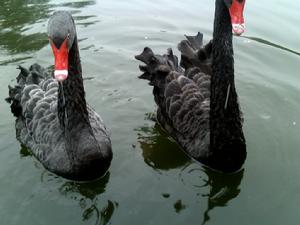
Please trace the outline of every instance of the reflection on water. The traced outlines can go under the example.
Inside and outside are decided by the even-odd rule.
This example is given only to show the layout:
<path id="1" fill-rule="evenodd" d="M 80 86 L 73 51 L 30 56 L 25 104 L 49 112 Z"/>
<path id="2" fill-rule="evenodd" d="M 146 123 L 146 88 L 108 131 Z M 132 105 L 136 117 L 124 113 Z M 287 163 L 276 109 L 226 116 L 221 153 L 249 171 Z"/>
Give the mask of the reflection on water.
<path id="1" fill-rule="evenodd" d="M 154 126 L 149 126 L 145 125 L 137 129 L 138 135 L 138 141 L 142 150 L 142 154 L 144 158 L 145 163 L 151 167 L 155 169 L 166 170 L 177 168 L 183 166 L 189 162 L 189 158 L 185 155 L 176 143 L 168 137 L 166 133 L 162 130 L 159 124 L 155 123 Z"/>
<path id="2" fill-rule="evenodd" d="M 237 197 L 240 193 L 240 185 L 244 174 L 244 170 L 234 174 L 222 174 L 203 167 L 197 163 L 192 163 L 186 155 L 181 150 L 175 142 L 167 138 L 166 134 L 162 130 L 159 124 L 155 123 L 155 125 L 151 127 L 146 125 L 138 129 L 138 141 L 142 150 L 145 163 L 154 169 L 167 170 L 178 168 L 181 168 L 179 176 L 183 184 L 196 189 L 201 202 L 203 202 L 203 199 L 207 199 L 207 207 L 203 214 L 203 224 L 207 223 L 210 219 L 209 213 L 216 207 L 225 207 L 229 202 Z M 182 200 L 178 200 L 172 205 L 177 213 L 181 213 L 187 207 Z M 171 195 L 164 193 L 163 197 L 168 199 Z M 198 177 L 200 179 L 194 179 Z"/>
<path id="3" fill-rule="evenodd" d="M 6 60 L 2 61 L 0 61 L 0 66 L 8 65 L 9 64 L 16 63 L 29 59 L 33 58 L 30 56 L 26 56 L 28 57 L 19 57 Z"/>
<path id="4" fill-rule="evenodd" d="M 271 42 L 267 40 L 261 38 L 255 37 L 246 36 L 242 36 L 240 37 L 245 38 L 251 40 L 267 45 L 274 47 L 278 49 L 280 49 L 284 51 L 286 51 L 290 53 L 292 53 L 296 55 L 300 56 L 300 53 L 291 49 L 285 47 Z"/>
<path id="5" fill-rule="evenodd" d="M 91 16 L 74 16 L 75 22 L 76 20 L 76 25 L 78 26 L 82 26 L 86 27 L 90 25 L 92 25 L 98 22 L 99 22 L 101 21 L 97 20 L 97 16 L 93 15 L 89 15 Z M 88 49 L 87 47 L 85 50 Z M 83 50 L 82 48 L 81 50 Z"/>
<path id="6" fill-rule="evenodd" d="M 21 144 L 21 148 L 19 152 L 20 152 L 21 158 L 23 157 L 32 156 L 33 156 L 31 152 L 29 151 L 27 147 Z"/>
<path id="7" fill-rule="evenodd" d="M 207 195 L 207 208 L 203 216 L 203 220 L 202 224 L 203 224 L 207 223 L 210 219 L 209 212 L 213 210 L 216 207 L 226 207 L 230 200 L 232 200 L 236 198 L 240 193 L 241 192 L 240 187 L 244 172 L 244 170 L 240 171 L 237 173 L 228 175 L 215 172 L 208 170 L 204 170 L 207 176 L 206 187 L 209 187 L 209 192 Z"/>
<path id="8" fill-rule="evenodd" d="M 49 6 L 48 4 L 49 0 L 40 0 L 36 1 L 28 0 L 18 0 L 14 1 L 6 0 L 1 1 L 0 13 L 1 17 L 0 22 L 0 36 L 1 42 L 0 46 L 8 50 L 12 54 L 23 53 L 29 51 L 36 51 L 40 49 L 47 44 L 47 37 L 45 34 L 46 30 L 45 28 L 39 32 L 30 33 L 27 31 L 31 29 L 31 25 L 49 17 Z"/>
<path id="9" fill-rule="evenodd" d="M 73 2 L 56 4 L 51 2 L 50 0 L 18 0 L 14 1 L 8 0 L 1 1 L 0 14 L 0 47 L 8 50 L 10 54 L 16 54 L 30 52 L 39 50 L 49 43 L 46 34 L 46 22 L 50 16 L 57 7 L 67 7 L 77 9 L 75 10 L 68 10 L 74 14 L 80 12 L 79 8 L 95 4 L 95 0 Z M 96 16 L 74 16 L 75 20 L 79 20 L 79 25 L 87 26 L 98 22 L 98 20 L 84 21 Z M 11 62 L 8 60 L 0 63 L 0 65 L 5 65 Z M 14 62 L 24 60 L 24 58 L 18 59 L 11 61 Z"/>
<path id="10" fill-rule="evenodd" d="M 136 79 L 138 64 L 132 57 L 145 46 L 152 46 L 158 52 L 165 52 L 166 48 L 175 46 L 184 34 L 193 34 L 200 29 L 208 40 L 212 33 L 214 5 L 211 0 L 192 1 L 82 0 L 2 0 L 0 11 L 0 93 L 2 101 L 7 95 L 7 86 L 16 75 L 15 65 L 24 63 L 25 67 L 37 61 L 47 67 L 54 62 L 48 44 L 46 30 L 48 17 L 56 10 L 67 10 L 73 13 L 80 39 L 81 55 L 86 74 L 90 74 L 85 84 L 88 102 L 100 113 L 111 131 L 115 149 L 115 156 L 108 175 L 94 184 L 76 184 L 57 177 L 45 171 L 36 159 L 28 158 L 28 152 L 23 148 L 18 154 L 19 145 L 15 139 L 14 120 L 7 104 L 2 107 L 0 125 L 0 180 L 0 215 L 2 224 L 63 224 L 82 225 L 105 224 L 150 224 L 161 225 L 204 224 L 208 225 L 230 224 L 234 225 L 271 224 L 296 224 L 299 219 L 298 207 L 300 199 L 297 195 L 300 184 L 295 177 L 299 177 L 299 117 L 300 80 L 296 73 L 300 50 L 297 44 L 298 30 L 299 6 L 290 0 L 279 0 L 279 7 L 269 7 L 270 1 L 250 1 L 246 8 L 249 37 L 236 38 L 235 60 L 238 71 L 237 82 L 240 92 L 240 98 L 245 117 L 245 130 L 249 153 L 244 171 L 234 175 L 224 175 L 215 173 L 190 160 L 157 124 L 143 118 L 144 113 L 153 110 L 154 102 L 150 87 Z M 128 146 L 136 143 L 134 152 Z M 108 93 L 117 93 L 112 96 Z"/>
<path id="11" fill-rule="evenodd" d="M 207 223 L 210 219 L 209 213 L 216 207 L 226 207 L 229 202 L 237 197 L 241 193 L 240 186 L 241 182 L 243 178 L 244 170 L 239 171 L 238 173 L 232 174 L 226 174 L 215 172 L 211 170 L 206 168 L 200 167 L 196 164 L 190 164 L 183 168 L 182 169 L 180 175 L 182 182 L 186 185 L 196 188 L 198 195 L 201 199 L 201 203 L 203 203 L 203 199 L 207 199 L 207 205 L 206 209 L 203 213 L 203 220 L 202 224 Z M 196 176 L 200 179 L 195 179 Z"/>
<path id="12" fill-rule="evenodd" d="M 186 205 L 182 203 L 182 200 L 179 200 L 174 203 L 174 208 L 177 214 L 178 213 L 179 213 L 186 208 Z"/>
<path id="13" fill-rule="evenodd" d="M 79 183 L 72 181 L 68 181 L 64 182 L 58 189 L 61 194 L 65 196 L 78 202 L 78 204 L 83 211 L 82 216 L 82 221 L 96 221 L 91 224 L 100 225 L 104 225 L 108 224 L 115 210 L 118 206 L 118 203 L 110 200 L 107 201 L 104 206 L 99 207 L 99 198 L 106 190 L 106 186 L 109 182 L 110 174 L 108 171 L 102 178 L 92 182 L 83 183 Z M 51 180 L 62 179 L 59 178 L 55 175 L 45 170 L 41 175 L 41 182 L 48 182 Z M 32 156 L 29 150 L 25 146 L 21 145 L 20 155 L 23 157 Z M 45 176 L 48 179 L 44 179 Z M 65 181 L 63 178 L 62 180 Z"/>
<path id="14" fill-rule="evenodd" d="M 105 192 L 107 183 L 109 182 L 110 174 L 111 173 L 107 173 L 104 177 L 96 181 L 88 183 L 78 183 L 70 181 L 63 184 L 59 189 L 60 193 L 73 199 L 76 200 L 83 211 L 82 216 L 83 221 L 96 221 L 92 224 L 99 225 L 104 225 L 108 224 L 115 210 L 118 206 L 119 203 L 108 200 L 104 207 L 99 208 L 99 198 L 101 194 Z M 80 194 L 80 198 L 79 199 L 78 194 Z"/>
<path id="15" fill-rule="evenodd" d="M 78 1 L 74 2 L 70 1 L 72 2 L 62 3 L 58 5 L 62 7 L 75 8 L 82 8 L 90 5 L 94 5 L 95 3 L 95 1 L 93 0 L 87 0 L 83 1 Z M 55 1 L 52 2 L 55 3 Z"/>

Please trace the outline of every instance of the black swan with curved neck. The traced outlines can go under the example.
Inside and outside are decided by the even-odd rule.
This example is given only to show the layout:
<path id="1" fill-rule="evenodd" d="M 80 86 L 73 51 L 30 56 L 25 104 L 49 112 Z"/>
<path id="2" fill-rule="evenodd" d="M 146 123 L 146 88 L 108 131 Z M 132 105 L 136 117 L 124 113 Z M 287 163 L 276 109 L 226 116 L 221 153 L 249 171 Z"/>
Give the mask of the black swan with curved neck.
<path id="1" fill-rule="evenodd" d="M 187 36 L 187 40 L 182 41 L 178 46 L 181 53 L 181 68 L 178 64 L 178 59 L 173 54 L 171 48 L 166 55 L 155 55 L 150 48 L 146 47 L 142 54 L 135 57 L 147 65 L 140 66 L 140 70 L 144 73 L 139 77 L 150 81 L 150 85 L 154 86 L 153 93 L 157 107 L 157 120 L 161 125 L 177 142 L 190 157 L 215 170 L 228 173 L 238 171 L 242 166 L 246 158 L 246 145 L 242 127 L 242 120 L 234 80 L 234 65 L 232 41 L 232 32 L 238 35 L 244 32 L 244 25 L 243 12 L 245 0 L 216 0 L 213 40 L 203 47 L 202 41 L 203 35 L 199 32 L 197 36 Z"/>
<path id="2" fill-rule="evenodd" d="M 56 174 L 69 179 L 81 181 L 96 179 L 104 175 L 109 167 L 112 159 L 111 142 L 106 128 L 101 118 L 86 102 L 78 47 L 76 30 L 74 20 L 68 12 L 60 11 L 53 14 L 48 23 L 48 34 L 50 42 L 55 58 L 54 80 L 42 67 L 37 64 L 32 65 L 28 70 L 20 66 L 20 73 L 17 79 L 18 84 L 14 88 L 10 87 L 9 96 L 6 100 L 11 103 L 11 111 L 17 117 L 16 122 L 16 134 L 17 138 L 23 145 L 27 146 L 32 153 L 43 165 L 47 169 Z"/>

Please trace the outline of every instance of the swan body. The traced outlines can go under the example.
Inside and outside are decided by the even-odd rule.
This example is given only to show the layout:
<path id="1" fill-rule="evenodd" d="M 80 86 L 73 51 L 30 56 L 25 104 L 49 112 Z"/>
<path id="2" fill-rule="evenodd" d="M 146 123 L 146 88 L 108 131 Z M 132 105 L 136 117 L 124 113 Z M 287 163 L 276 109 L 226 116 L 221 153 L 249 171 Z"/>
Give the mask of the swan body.
<path id="1" fill-rule="evenodd" d="M 18 140 L 30 150 L 46 169 L 56 174 L 69 179 L 82 181 L 95 179 L 103 176 L 109 167 L 112 158 L 111 141 L 107 130 L 100 116 L 86 103 L 85 98 L 81 68 L 75 26 L 72 16 L 66 12 L 61 11 L 55 13 L 50 19 L 48 25 L 48 33 L 55 57 L 55 66 L 54 77 L 38 64 L 33 65 L 28 69 L 19 66 L 20 73 L 17 79 L 18 84 L 14 88 L 10 87 L 9 94 L 7 101 L 11 103 L 11 112 L 17 117 L 16 122 L 16 135 Z M 65 68 L 56 68 L 61 66 L 65 66 Z M 61 71 L 65 71 L 61 77 Z"/>
<path id="2" fill-rule="evenodd" d="M 215 170 L 228 173 L 238 171 L 242 166 L 246 158 L 246 145 L 242 127 L 242 119 L 235 88 L 232 43 L 232 31 L 238 34 L 242 33 L 244 26 L 242 17 L 237 18 L 244 7 L 245 0 L 216 0 L 216 5 L 213 40 L 204 46 L 202 33 L 195 36 L 187 36 L 187 40 L 182 41 L 178 46 L 181 53 L 181 66 L 178 65 L 178 59 L 173 54 L 171 48 L 166 55 L 157 55 L 147 46 L 142 53 L 135 58 L 146 64 L 139 67 L 143 73 L 139 78 L 149 80 L 152 87 L 154 98 L 158 107 L 157 112 L 157 120 L 161 125 L 177 142 L 186 154 L 194 159 Z M 236 22 L 242 21 L 240 27 Z M 236 26 L 231 26 L 234 21 Z"/>

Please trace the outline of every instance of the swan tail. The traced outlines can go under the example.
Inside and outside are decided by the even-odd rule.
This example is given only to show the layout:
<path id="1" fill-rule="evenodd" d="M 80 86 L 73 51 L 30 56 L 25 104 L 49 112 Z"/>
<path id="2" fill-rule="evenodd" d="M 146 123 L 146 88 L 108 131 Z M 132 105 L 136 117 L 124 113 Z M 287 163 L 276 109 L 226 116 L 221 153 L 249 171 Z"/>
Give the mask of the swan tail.
<path id="1" fill-rule="evenodd" d="M 199 68 L 205 73 L 211 74 L 211 65 L 212 41 L 209 42 L 209 43 L 204 46 L 203 43 L 203 34 L 199 32 L 196 36 L 186 36 L 186 40 L 181 41 L 178 45 L 178 48 L 181 53 L 181 58 L 180 65 L 187 70 L 188 69 L 192 67 L 197 67 Z"/>
<path id="2" fill-rule="evenodd" d="M 199 32 L 198 32 L 196 36 L 189 36 L 185 35 L 186 38 L 189 43 L 193 49 L 197 50 L 201 48 L 203 44 L 203 34 Z"/>
<path id="3" fill-rule="evenodd" d="M 168 49 L 168 50 L 167 54 L 161 55 L 155 55 L 151 49 L 152 48 L 146 47 L 145 47 L 143 51 L 140 55 L 136 55 L 135 58 L 140 61 L 144 63 L 145 63 L 145 65 L 141 65 L 140 64 L 139 69 L 144 73 L 138 77 L 141 79 L 145 79 L 149 81 L 149 85 L 153 86 L 162 87 L 165 82 L 165 79 L 170 72 L 172 71 L 181 72 L 181 69 L 178 64 L 178 59 L 173 53 L 172 49 Z"/>
<path id="4" fill-rule="evenodd" d="M 13 87 L 9 85 L 8 87 L 9 91 L 9 95 L 5 100 L 6 102 L 10 104 L 11 111 L 14 116 L 18 117 L 22 115 L 22 109 L 21 100 L 22 92 L 25 86 L 25 85 L 36 84 L 38 85 L 41 81 L 48 77 L 49 77 L 49 75 L 44 68 L 37 64 L 32 64 L 34 65 L 30 66 L 29 70 L 21 66 L 16 67 L 20 70 L 20 72 L 16 78 L 17 82 L 17 84 Z"/>
<path id="5" fill-rule="evenodd" d="M 16 117 L 20 116 L 22 113 L 22 108 L 20 103 L 21 99 L 21 90 L 22 92 L 21 86 L 17 85 L 13 87 L 9 85 L 8 87 L 9 91 L 9 97 L 8 97 L 5 99 L 10 105 L 11 110 L 12 114 Z"/>
<path id="6" fill-rule="evenodd" d="M 157 118 L 160 123 L 167 131 L 171 132 L 171 130 L 167 127 L 171 128 L 170 124 L 172 124 L 172 122 L 169 118 L 166 112 L 165 95 L 166 90 L 168 89 L 168 85 L 172 80 L 176 80 L 179 75 L 183 73 L 182 68 L 178 64 L 178 59 L 169 48 L 167 54 L 161 55 L 155 55 L 150 48 L 146 47 L 143 52 L 139 55 L 135 56 L 136 59 L 146 64 L 138 66 L 143 73 L 143 74 L 138 77 L 141 79 L 145 79 L 149 81 L 149 86 L 154 86 L 153 89 L 154 100 L 158 106 L 157 114 Z M 173 90 L 175 93 L 178 90 Z"/>
<path id="7" fill-rule="evenodd" d="M 157 110 L 157 119 L 159 123 L 173 138 L 185 146 L 194 144 L 192 143 L 196 136 L 200 135 L 200 140 L 204 140 L 206 138 L 209 127 L 209 103 L 208 90 L 210 90 L 210 86 L 209 84 L 204 87 L 201 87 L 197 85 L 196 81 L 205 81 L 205 78 L 199 70 L 195 71 L 186 71 L 186 74 L 183 73 L 182 69 L 178 64 L 177 58 L 173 54 L 170 49 L 166 55 L 159 56 L 154 54 L 150 48 L 145 48 L 142 54 L 135 57 L 137 59 L 147 64 L 139 68 L 143 73 L 139 78 L 148 80 L 150 85 L 154 86 L 153 91 L 154 99 L 158 107 Z M 190 153 L 195 158 L 199 157 L 196 153 Z"/>

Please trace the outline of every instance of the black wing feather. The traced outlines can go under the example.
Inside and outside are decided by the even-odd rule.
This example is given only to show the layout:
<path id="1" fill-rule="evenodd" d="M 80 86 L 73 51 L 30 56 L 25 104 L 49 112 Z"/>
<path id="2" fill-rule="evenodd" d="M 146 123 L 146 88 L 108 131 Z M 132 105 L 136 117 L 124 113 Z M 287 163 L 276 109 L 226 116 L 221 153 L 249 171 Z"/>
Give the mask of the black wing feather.
<path id="1" fill-rule="evenodd" d="M 177 57 L 173 55 L 172 51 L 168 49 L 168 53 L 164 55 L 155 55 L 150 48 L 145 48 L 141 55 L 136 56 L 137 59 L 145 63 L 146 65 L 140 66 L 141 71 L 144 72 L 140 78 L 149 80 L 151 86 L 154 86 L 153 91 L 154 98 L 158 107 L 157 114 L 157 118 L 159 122 L 163 127 L 183 148 L 191 157 L 198 159 L 202 157 L 207 152 L 203 151 L 198 151 L 200 146 L 199 141 L 205 142 L 203 149 L 207 148 L 209 133 L 209 89 L 207 85 L 198 86 L 197 81 L 201 79 L 210 82 L 210 76 L 205 75 L 200 71 L 196 72 L 194 71 L 193 75 L 187 76 L 183 72 L 178 63 Z M 197 39 L 194 43 L 199 44 L 201 41 Z M 196 144 L 198 148 L 194 148 Z"/>

